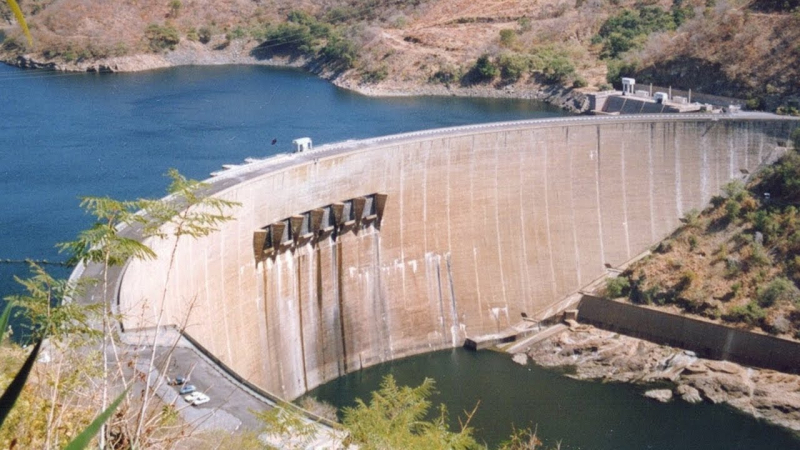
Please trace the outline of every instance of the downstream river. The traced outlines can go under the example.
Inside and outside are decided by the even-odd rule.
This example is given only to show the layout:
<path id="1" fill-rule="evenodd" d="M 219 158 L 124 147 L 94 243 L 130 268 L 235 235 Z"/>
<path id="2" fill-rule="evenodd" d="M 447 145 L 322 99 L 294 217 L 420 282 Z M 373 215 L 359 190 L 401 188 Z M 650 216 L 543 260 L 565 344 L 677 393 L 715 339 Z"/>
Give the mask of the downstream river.
<path id="1" fill-rule="evenodd" d="M 678 400 L 665 405 L 644 397 L 645 387 L 626 384 L 604 383 L 571 379 L 556 371 L 529 364 L 525 366 L 513 362 L 509 355 L 489 350 L 474 352 L 459 348 L 420 355 L 371 367 L 339 378 L 313 390 L 308 395 L 328 402 L 340 408 L 355 405 L 355 397 L 368 402 L 371 392 L 378 389 L 385 374 L 392 374 L 400 385 L 417 386 L 427 377 L 434 378 L 439 393 L 432 398 L 434 405 L 444 403 L 448 408 L 451 425 L 455 430 L 466 412 L 477 408 L 470 425 L 475 428 L 477 438 L 494 448 L 509 436 L 515 427 L 537 429 L 539 438 L 546 444 L 543 450 L 554 448 L 559 441 L 563 450 L 786 450 L 800 448 L 800 440 L 784 429 L 755 420 L 732 408 L 704 403 L 694 405 Z"/>
<path id="2" fill-rule="evenodd" d="M 190 177 L 203 179 L 223 165 L 290 151 L 293 138 L 310 136 L 316 144 L 473 123 L 558 116 L 566 114 L 543 104 L 529 101 L 423 97 L 375 99 L 355 94 L 299 71 L 252 66 L 188 67 L 133 74 L 68 74 L 22 70 L 0 65 L 0 103 L 3 109 L 0 139 L 0 297 L 19 291 L 11 277 L 27 274 L 25 265 L 1 261 L 26 259 L 63 260 L 54 244 L 71 239 L 92 220 L 78 209 L 79 195 L 106 196 L 122 199 L 162 196 L 167 183 L 163 175 L 172 166 Z M 321 388 L 319 395 L 344 406 L 376 387 L 383 372 L 389 370 L 403 383 L 419 383 L 424 376 L 434 376 L 442 393 L 436 400 L 448 403 L 454 415 L 481 402 L 474 422 L 480 438 L 494 444 L 509 432 L 512 422 L 518 426 L 539 425 L 539 432 L 550 442 L 562 438 L 566 449 L 787 449 L 800 447 L 786 432 L 718 406 L 675 404 L 663 405 L 644 400 L 633 387 L 573 381 L 551 371 L 516 365 L 503 355 L 492 353 L 471 354 L 455 351 L 420 356 L 354 374 Z M 68 269 L 51 267 L 56 275 L 68 276 Z"/>

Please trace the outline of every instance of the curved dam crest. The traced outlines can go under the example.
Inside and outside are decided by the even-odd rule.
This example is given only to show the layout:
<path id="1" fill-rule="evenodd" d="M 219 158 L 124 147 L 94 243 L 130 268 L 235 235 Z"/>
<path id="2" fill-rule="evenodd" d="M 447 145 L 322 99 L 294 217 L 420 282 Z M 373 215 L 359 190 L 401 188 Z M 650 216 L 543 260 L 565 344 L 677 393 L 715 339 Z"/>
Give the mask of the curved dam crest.
<path id="1" fill-rule="evenodd" d="M 216 196 L 241 203 L 233 212 L 235 219 L 207 238 L 179 240 L 160 324 L 179 324 L 191 310 L 186 332 L 242 377 L 268 392 L 290 399 L 343 374 L 395 358 L 461 345 L 465 339 L 500 333 L 519 322 L 521 313 L 541 319 L 557 311 L 563 298 L 603 274 L 608 266 L 619 266 L 673 231 L 688 210 L 704 207 L 726 182 L 752 172 L 779 157 L 797 121 L 764 114 L 739 114 L 728 116 L 686 115 L 550 119 L 438 130 L 325 146 L 311 152 L 272 158 L 223 172 L 211 182 Z M 119 281 L 119 308 L 125 329 L 155 327 L 174 240 L 147 241 L 160 258 L 152 261 L 131 261 Z"/>

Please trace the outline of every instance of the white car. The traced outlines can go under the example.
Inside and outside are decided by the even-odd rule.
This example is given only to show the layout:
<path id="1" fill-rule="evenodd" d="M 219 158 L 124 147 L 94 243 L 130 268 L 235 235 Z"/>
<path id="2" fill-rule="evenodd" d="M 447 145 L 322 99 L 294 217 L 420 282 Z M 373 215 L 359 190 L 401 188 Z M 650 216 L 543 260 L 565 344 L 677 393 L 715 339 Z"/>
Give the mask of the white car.
<path id="1" fill-rule="evenodd" d="M 198 397 L 198 396 L 203 395 L 205 395 L 200 392 L 195 391 L 184 396 L 184 400 L 189 403 L 193 403 Z"/>
<path id="2" fill-rule="evenodd" d="M 210 401 L 210 397 L 205 394 L 201 393 L 197 393 L 197 394 L 191 403 L 196 406 L 204 404 Z"/>

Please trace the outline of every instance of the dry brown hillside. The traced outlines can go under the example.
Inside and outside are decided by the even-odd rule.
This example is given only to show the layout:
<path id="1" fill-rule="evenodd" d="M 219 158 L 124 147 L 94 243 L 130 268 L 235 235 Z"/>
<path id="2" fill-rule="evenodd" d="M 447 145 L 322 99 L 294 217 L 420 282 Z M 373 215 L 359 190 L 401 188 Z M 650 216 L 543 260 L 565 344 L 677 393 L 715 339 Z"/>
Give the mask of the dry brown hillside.
<path id="1" fill-rule="evenodd" d="M 377 85 L 387 90 L 405 90 L 428 84 L 536 87 L 551 84 L 573 87 L 603 87 L 622 72 L 649 81 L 706 92 L 752 98 L 751 107 L 789 106 L 800 90 L 800 13 L 796 0 L 410 0 L 120 0 L 112 2 L 93 0 L 23 0 L 36 44 L 26 49 L 8 11 L 0 9 L 6 37 L 1 50 L 6 61 L 24 53 L 41 63 L 55 62 L 59 68 L 81 69 L 81 62 L 130 57 L 134 55 L 205 52 L 223 62 L 230 47 L 264 59 L 286 57 L 347 84 Z"/>

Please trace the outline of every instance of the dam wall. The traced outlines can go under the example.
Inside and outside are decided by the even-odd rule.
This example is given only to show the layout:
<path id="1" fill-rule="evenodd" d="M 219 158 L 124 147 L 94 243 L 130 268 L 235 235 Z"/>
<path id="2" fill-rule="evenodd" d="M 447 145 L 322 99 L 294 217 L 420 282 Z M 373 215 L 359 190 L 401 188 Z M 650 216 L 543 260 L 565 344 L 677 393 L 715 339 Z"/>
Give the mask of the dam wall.
<path id="1" fill-rule="evenodd" d="M 541 319 L 556 311 L 559 300 L 668 235 L 688 210 L 704 207 L 730 179 L 740 179 L 778 157 L 797 122 L 772 116 L 739 114 L 734 116 L 687 115 L 577 118 L 520 122 L 415 133 L 322 147 L 312 152 L 279 157 L 240 168 L 211 181 L 216 196 L 241 203 L 232 213 L 236 218 L 208 237 L 146 241 L 160 257 L 151 261 L 130 261 L 119 282 L 119 308 L 125 329 L 186 323 L 186 332 L 247 381 L 289 400 L 324 382 L 377 363 L 414 354 L 461 345 L 465 339 L 500 333 L 519 322 L 521 313 Z"/>

